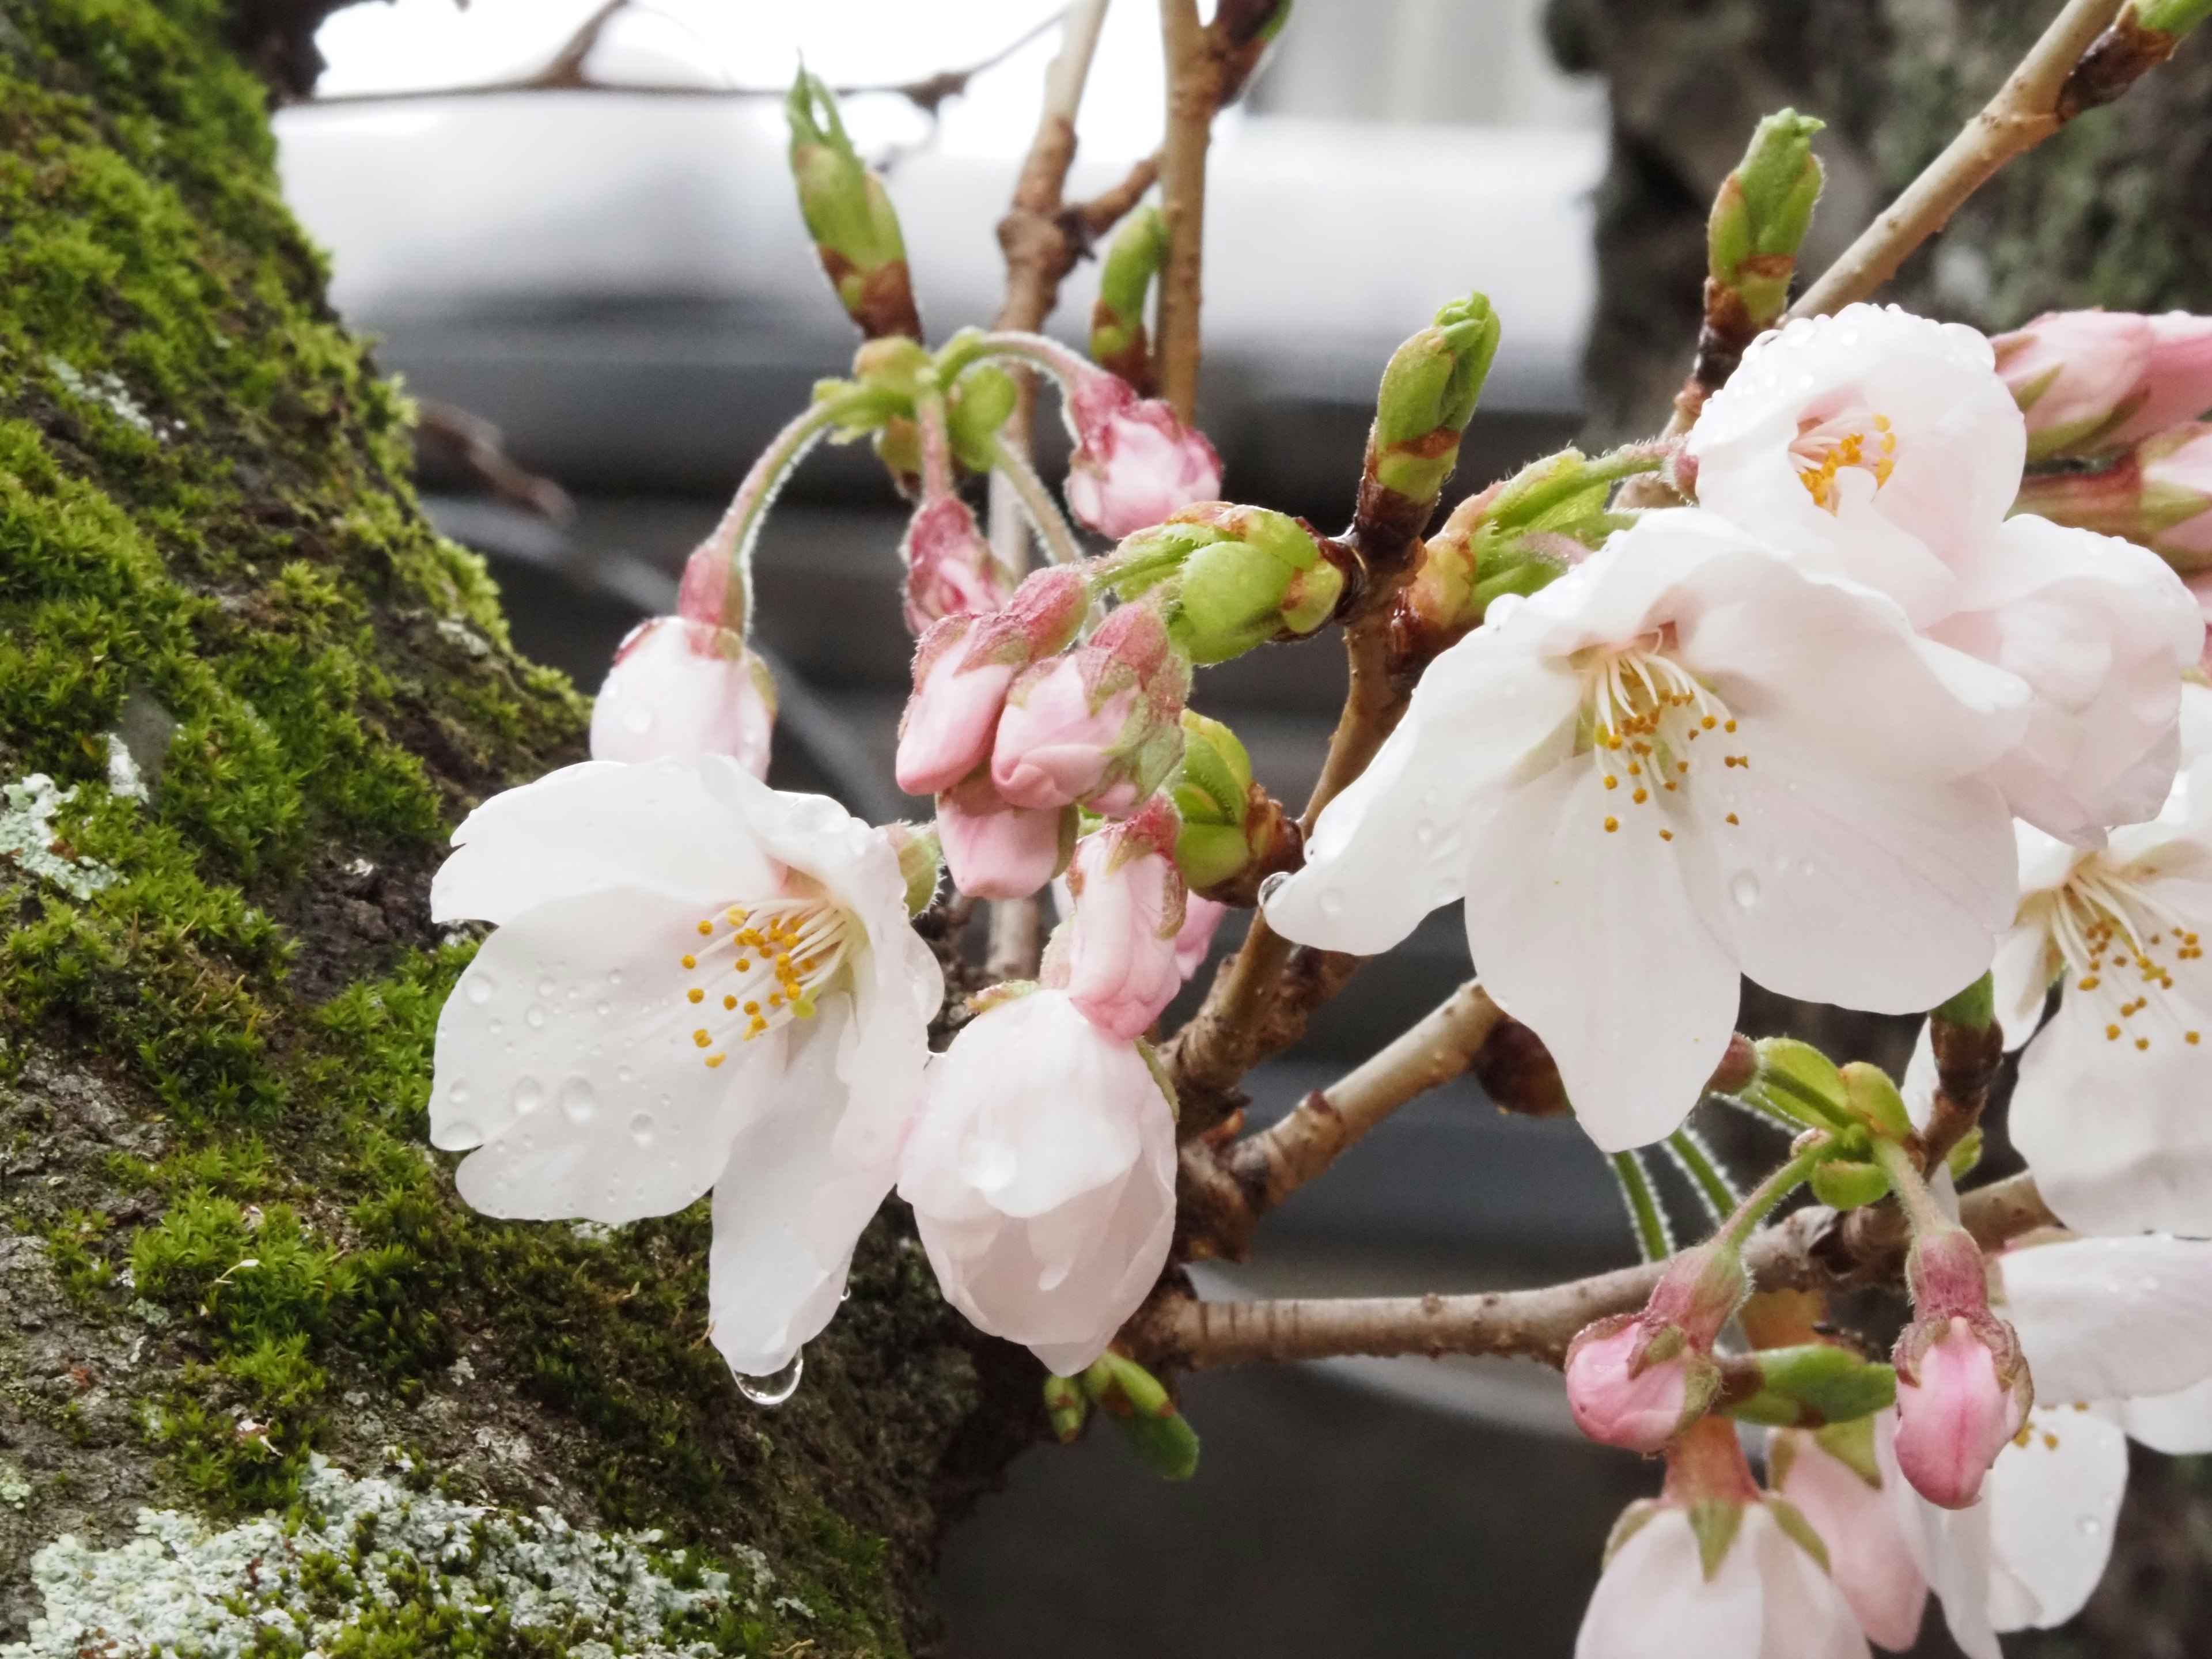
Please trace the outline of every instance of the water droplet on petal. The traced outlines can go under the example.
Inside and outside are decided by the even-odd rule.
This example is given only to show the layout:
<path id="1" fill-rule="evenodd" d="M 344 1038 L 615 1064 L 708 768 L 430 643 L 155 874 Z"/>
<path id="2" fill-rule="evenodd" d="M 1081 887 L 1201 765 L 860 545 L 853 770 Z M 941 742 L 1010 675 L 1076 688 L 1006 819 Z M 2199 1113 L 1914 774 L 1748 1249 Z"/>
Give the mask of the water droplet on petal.
<path id="1" fill-rule="evenodd" d="M 463 1151 L 482 1145 L 483 1139 L 483 1132 L 471 1121 L 457 1119 L 447 1122 L 441 1133 L 438 1143 L 443 1150 Z"/>
<path id="2" fill-rule="evenodd" d="M 651 729 L 654 717 L 650 706 L 641 702 L 633 705 L 623 716 L 623 725 L 631 734 L 642 735 Z"/>
<path id="3" fill-rule="evenodd" d="M 617 969 L 611 970 L 607 975 L 608 983 L 611 986 L 619 987 L 623 983 L 623 975 L 622 970 Z"/>
<path id="4" fill-rule="evenodd" d="M 554 996 L 556 988 L 553 981 L 549 978 L 540 979 L 537 985 L 537 994 L 542 1000 Z"/>
<path id="5" fill-rule="evenodd" d="M 1321 909 L 1325 915 L 1334 917 L 1341 914 L 1345 905 L 1345 897 L 1340 890 L 1327 889 L 1322 893 L 1319 902 Z"/>
<path id="6" fill-rule="evenodd" d="M 1258 896 L 1261 905 L 1264 908 L 1276 896 L 1289 879 L 1288 872 L 1278 872 L 1267 877 L 1261 883 L 1258 890 Z"/>
<path id="7" fill-rule="evenodd" d="M 511 1104 L 517 1115 L 526 1116 L 534 1112 L 544 1103 L 544 1095 L 543 1085 L 533 1077 L 525 1076 L 516 1082 L 511 1094 Z"/>
<path id="8" fill-rule="evenodd" d="M 611 1012 L 611 1004 L 603 1000 L 595 1006 L 595 1012 L 597 1016 L 603 1018 L 607 1017 Z"/>
<path id="9" fill-rule="evenodd" d="M 1425 818 L 1417 823 L 1415 833 L 1418 842 L 1426 848 L 1434 839 L 1436 830 L 1433 821 Z"/>
<path id="10" fill-rule="evenodd" d="M 2095 1516 L 2083 1516 L 2078 1520 L 2077 1524 L 2080 1530 L 2085 1535 L 2094 1537 L 2100 1534 L 2103 1530 L 2103 1522 Z"/>
<path id="11" fill-rule="evenodd" d="M 465 1105 L 470 1097 L 469 1086 L 465 1079 L 454 1081 L 448 1089 L 447 1097 L 448 1103 L 455 1108 Z"/>
<path id="12" fill-rule="evenodd" d="M 571 1076 L 562 1084 L 556 1097 L 557 1103 L 570 1122 L 580 1125 L 587 1122 L 595 1113 L 598 1103 L 595 1091 L 588 1080 L 580 1076 Z"/>
<path id="13" fill-rule="evenodd" d="M 629 1121 L 629 1131 L 633 1140 L 641 1146 L 650 1145 L 654 1136 L 655 1121 L 650 1114 L 640 1112 L 634 1115 Z"/>
<path id="14" fill-rule="evenodd" d="M 628 1065 L 617 1067 L 616 1075 L 617 1083 L 626 1085 L 632 1082 L 635 1074 Z"/>
<path id="15" fill-rule="evenodd" d="M 1014 1151 L 1000 1140 L 978 1138 L 963 1148 L 959 1162 L 962 1176 L 985 1194 L 1002 1189 L 1013 1180 L 1018 1166 Z"/>
<path id="16" fill-rule="evenodd" d="M 803 1353 L 795 1354 L 788 1364 L 780 1370 L 768 1376 L 751 1376 L 736 1372 L 732 1373 L 740 1393 L 754 1403 L 764 1407 L 776 1407 L 789 1400 L 798 1389 L 803 1370 Z"/>
<path id="17" fill-rule="evenodd" d="M 546 1012 L 542 1006 L 534 1004 L 527 1009 L 526 1015 L 526 1023 L 534 1029 L 543 1027 L 546 1018 Z"/>
<path id="18" fill-rule="evenodd" d="M 466 994 L 471 1004 L 480 1006 L 489 1002 L 494 995 L 496 987 L 490 975 L 479 972 L 470 975 L 466 987 Z"/>
<path id="19" fill-rule="evenodd" d="M 1758 902 L 1761 890 L 1759 880 L 1753 873 L 1745 870 L 1735 876 L 1730 884 L 1730 892 L 1736 903 L 1741 907 L 1748 909 Z"/>
<path id="20" fill-rule="evenodd" d="M 489 1030 L 491 1034 L 496 1036 L 503 1032 L 504 1027 L 504 1022 L 497 1018 L 489 1021 Z"/>

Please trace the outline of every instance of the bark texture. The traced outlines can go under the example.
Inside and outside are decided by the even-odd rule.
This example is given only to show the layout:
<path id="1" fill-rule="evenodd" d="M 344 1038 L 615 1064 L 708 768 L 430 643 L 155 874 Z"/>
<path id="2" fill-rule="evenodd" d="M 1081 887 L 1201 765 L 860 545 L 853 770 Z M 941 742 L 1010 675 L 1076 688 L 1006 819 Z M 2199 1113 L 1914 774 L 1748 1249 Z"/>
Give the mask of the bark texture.
<path id="1" fill-rule="evenodd" d="M 2060 6 L 2052 0 L 1552 0 L 1547 19 L 1555 53 L 1567 68 L 1602 72 L 1609 85 L 1613 154 L 1599 199 L 1600 307 L 1585 367 L 1592 439 L 1609 444 L 1658 431 L 1686 371 L 1699 318 L 1706 210 L 1759 117 L 1788 104 L 1830 124 L 1815 142 L 1829 181 L 1800 272 L 1815 276 L 1989 98 Z M 2086 113 L 1987 185 L 1876 298 L 1996 331 L 2057 307 L 2212 309 L 2212 30 L 2202 31 L 2112 106 Z M 2008 1654 L 2112 1659 L 2173 1659 L 2201 1650 L 2212 1613 L 2212 1459 L 2167 1460 L 2136 1447 L 2112 1565 L 2084 1614 L 2060 1632 L 2007 1638 Z M 1880 1050 L 1874 1030 L 1849 1030 L 1832 1013 L 1817 1028 L 1793 1017 L 1789 1028 L 1844 1052 Z M 1948 1651 L 1935 1636 L 1922 1650 Z"/>
<path id="2" fill-rule="evenodd" d="M 448 1159 L 424 1142 L 428 1060 L 438 1008 L 476 939 L 430 927 L 426 889 L 450 825 L 485 794 L 581 756 L 586 707 L 563 678 L 516 657 L 480 562 L 429 529 L 407 483 L 407 409 L 323 302 L 324 269 L 277 196 L 264 86 L 239 53 L 283 79 L 321 8 L 178 0 L 0 0 L 0 1652 L 44 1656 L 91 1644 L 125 1659 L 152 1640 L 116 1585 L 241 1554 L 217 1578 L 285 1615 L 210 1651 L 902 1653 L 935 1645 L 922 1587 L 942 1519 L 1039 1428 L 1035 1366 L 973 1338 L 938 1298 L 911 1230 L 888 1213 L 863 1242 L 849 1306 L 808 1355 L 797 1396 L 773 1412 L 744 1400 L 705 1338 L 704 1209 L 623 1230 L 485 1222 L 454 1200 Z M 453 1549 L 379 1565 L 377 1538 L 441 1516 Z M 360 1510 L 333 1535 L 312 1529 L 346 1493 Z M 143 1506 L 158 1514 L 135 1557 L 121 1551 Z"/>

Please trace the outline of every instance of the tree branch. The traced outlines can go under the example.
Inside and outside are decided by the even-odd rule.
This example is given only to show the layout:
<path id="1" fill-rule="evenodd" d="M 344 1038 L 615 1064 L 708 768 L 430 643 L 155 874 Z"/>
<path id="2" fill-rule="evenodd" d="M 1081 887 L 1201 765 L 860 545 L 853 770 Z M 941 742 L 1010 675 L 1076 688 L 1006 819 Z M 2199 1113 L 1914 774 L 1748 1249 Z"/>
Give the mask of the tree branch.
<path id="1" fill-rule="evenodd" d="M 1187 1291 L 1158 1297 L 1124 1331 L 1124 1340 L 1146 1364 L 1195 1367 L 1357 1355 L 1518 1354 L 1559 1365 L 1576 1333 L 1595 1318 L 1637 1310 L 1648 1299 L 1665 1265 L 1653 1262 L 1540 1289 L 1449 1296 L 1199 1302 Z M 1905 1240 L 1894 1203 L 1842 1215 L 1818 1206 L 1805 1208 L 1753 1236 L 1744 1259 L 1757 1289 L 1806 1289 L 1839 1280 L 1898 1271 Z M 1984 1248 L 1994 1248 L 2054 1221 L 2027 1176 L 2021 1175 L 1963 1195 L 1961 1219 Z"/>
<path id="2" fill-rule="evenodd" d="M 1206 154 L 1221 90 L 1221 65 L 1212 50 L 1194 0 L 1159 0 L 1167 76 L 1167 125 L 1161 172 L 1163 205 L 1170 240 L 1157 302 L 1157 357 L 1162 396 L 1185 422 L 1194 418 L 1200 349 L 1200 322 Z"/>

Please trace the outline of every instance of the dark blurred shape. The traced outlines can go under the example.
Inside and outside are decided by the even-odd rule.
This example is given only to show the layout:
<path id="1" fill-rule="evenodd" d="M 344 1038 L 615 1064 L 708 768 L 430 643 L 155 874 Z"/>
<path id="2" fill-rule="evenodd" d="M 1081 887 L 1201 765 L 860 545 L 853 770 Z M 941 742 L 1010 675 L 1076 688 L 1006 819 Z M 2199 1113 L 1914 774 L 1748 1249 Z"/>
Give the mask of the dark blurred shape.
<path id="1" fill-rule="evenodd" d="M 425 489 L 436 489 L 459 483 L 480 486 L 499 499 L 560 526 L 574 523 L 576 507 L 567 492 L 553 480 L 524 469 L 507 453 L 500 428 L 490 422 L 448 403 L 424 398 L 417 402 L 416 438 L 418 478 Z"/>

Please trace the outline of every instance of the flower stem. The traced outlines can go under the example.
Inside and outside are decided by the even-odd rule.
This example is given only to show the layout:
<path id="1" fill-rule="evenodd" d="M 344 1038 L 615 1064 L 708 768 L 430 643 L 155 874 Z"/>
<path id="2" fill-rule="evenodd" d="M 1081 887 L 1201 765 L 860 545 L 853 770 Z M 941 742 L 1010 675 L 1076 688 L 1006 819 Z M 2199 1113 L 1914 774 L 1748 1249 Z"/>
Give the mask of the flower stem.
<path id="1" fill-rule="evenodd" d="M 1952 1229 L 1956 1225 L 1937 1203 L 1913 1157 L 1899 1142 L 1877 1136 L 1873 1144 L 1873 1158 L 1890 1178 L 1916 1237 Z"/>
<path id="2" fill-rule="evenodd" d="M 1662 1261 L 1673 1254 L 1674 1243 L 1668 1224 L 1639 1152 L 1631 1150 L 1611 1154 L 1609 1161 L 1630 1215 L 1644 1261 Z"/>
<path id="3" fill-rule="evenodd" d="M 1042 371 L 1065 389 L 1079 383 L 1084 378 L 1104 374 L 1079 353 L 1044 335 L 1011 330 L 980 331 L 964 330 L 940 349 L 934 362 L 940 383 L 948 385 L 976 364 L 988 361 L 1012 362 Z"/>
<path id="4" fill-rule="evenodd" d="M 1741 1200 L 1741 1196 L 1709 1149 L 1693 1132 L 1686 1127 L 1670 1136 L 1666 1145 L 1671 1156 L 1691 1181 L 1708 1208 L 1712 1220 L 1717 1224 L 1727 1218 Z"/>
<path id="5" fill-rule="evenodd" d="M 728 562 L 728 579 L 724 592 L 722 625 L 742 635 L 748 633 L 750 618 L 751 560 L 760 526 L 786 478 L 817 441 L 864 401 L 875 401 L 872 393 L 814 404 L 783 428 L 761 453 L 739 485 L 729 507 L 702 548 L 714 550 Z"/>
<path id="6" fill-rule="evenodd" d="M 994 470 L 1008 480 L 1021 504 L 1024 514 L 1036 527 L 1051 563 L 1066 565 L 1079 563 L 1085 556 L 1079 543 L 1049 490 L 1026 455 L 1012 445 L 999 441 L 994 451 Z"/>
<path id="7" fill-rule="evenodd" d="M 925 501 L 939 500 L 954 493 L 951 450 L 944 394 L 935 374 L 926 371 L 918 379 L 915 396 L 915 413 L 920 438 L 922 498 Z"/>
<path id="8" fill-rule="evenodd" d="M 1738 1250 L 1777 1204 L 1809 1177 L 1814 1169 L 1837 1154 L 1838 1143 L 1828 1136 L 1818 1134 L 1808 1137 L 1796 1155 L 1765 1178 L 1739 1206 L 1713 1240 L 1721 1248 Z"/>

